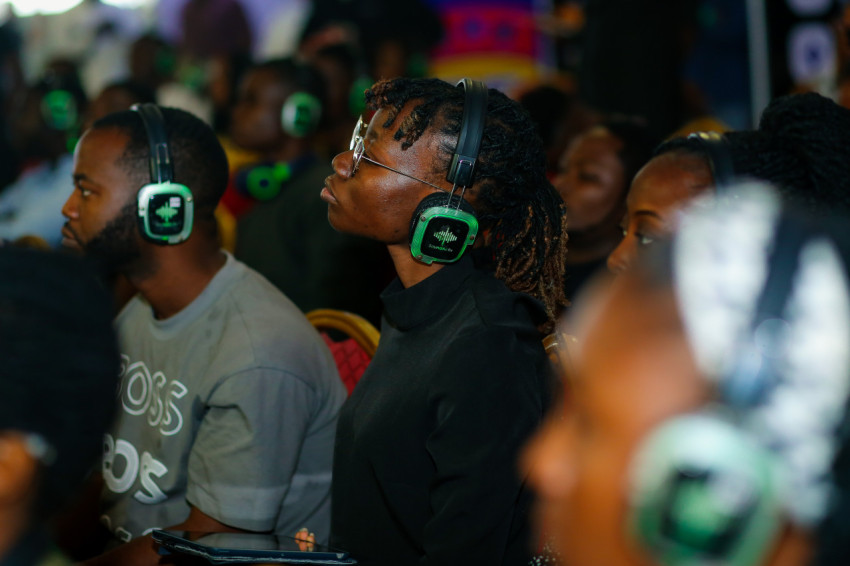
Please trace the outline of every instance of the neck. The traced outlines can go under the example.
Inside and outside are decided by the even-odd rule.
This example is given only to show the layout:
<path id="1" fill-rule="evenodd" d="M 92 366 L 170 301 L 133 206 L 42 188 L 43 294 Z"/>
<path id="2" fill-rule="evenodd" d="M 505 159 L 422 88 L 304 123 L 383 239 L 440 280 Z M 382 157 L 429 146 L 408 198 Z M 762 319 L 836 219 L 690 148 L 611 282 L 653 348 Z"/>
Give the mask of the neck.
<path id="1" fill-rule="evenodd" d="M 585 263 L 605 259 L 617 246 L 622 238 L 621 229 L 617 226 L 613 226 L 603 232 L 593 229 L 580 232 L 568 232 L 568 252 L 565 260 L 568 265 Z"/>
<path id="2" fill-rule="evenodd" d="M 140 269 L 124 273 L 133 287 L 144 297 L 151 306 L 157 319 L 166 319 L 176 314 L 186 307 L 201 294 L 226 261 L 226 255 L 210 242 L 196 241 L 193 246 L 191 240 L 173 247 L 164 247 L 154 250 L 147 262 L 147 269 Z"/>
<path id="3" fill-rule="evenodd" d="M 399 279 L 404 287 L 408 288 L 420 282 L 429 277 L 444 267 L 444 264 L 434 262 L 430 265 L 425 264 L 414 259 L 411 254 L 409 245 L 388 245 L 389 252 Z"/>

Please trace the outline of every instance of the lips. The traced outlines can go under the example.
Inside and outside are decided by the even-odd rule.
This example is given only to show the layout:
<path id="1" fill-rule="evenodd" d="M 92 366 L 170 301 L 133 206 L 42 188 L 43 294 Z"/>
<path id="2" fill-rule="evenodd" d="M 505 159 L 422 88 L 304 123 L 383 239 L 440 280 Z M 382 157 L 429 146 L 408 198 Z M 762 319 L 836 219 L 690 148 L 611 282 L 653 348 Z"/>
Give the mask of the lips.
<path id="1" fill-rule="evenodd" d="M 78 238 L 68 224 L 67 222 L 61 230 L 62 237 L 62 246 L 67 248 L 81 250 L 82 248 Z"/>
<path id="2" fill-rule="evenodd" d="M 331 180 L 332 176 L 328 176 L 325 180 L 323 189 L 321 190 L 320 197 L 326 202 L 330 204 L 337 204 L 337 200 L 331 187 Z"/>

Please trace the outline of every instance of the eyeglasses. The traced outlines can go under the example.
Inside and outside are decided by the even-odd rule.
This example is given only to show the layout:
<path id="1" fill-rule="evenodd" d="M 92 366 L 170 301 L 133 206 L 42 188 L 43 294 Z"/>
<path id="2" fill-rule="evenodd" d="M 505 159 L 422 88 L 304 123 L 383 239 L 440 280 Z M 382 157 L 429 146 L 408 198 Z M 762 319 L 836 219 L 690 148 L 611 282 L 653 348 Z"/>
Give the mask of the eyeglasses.
<path id="1" fill-rule="evenodd" d="M 352 165 L 350 176 L 353 177 L 357 170 L 361 161 L 364 160 L 373 164 L 391 171 L 416 181 L 423 183 L 443 192 L 449 192 L 445 189 L 376 161 L 364 155 L 365 151 L 364 136 L 367 125 L 361 116 L 360 116 L 353 132 L 349 147 L 349 150 L 353 150 Z"/>

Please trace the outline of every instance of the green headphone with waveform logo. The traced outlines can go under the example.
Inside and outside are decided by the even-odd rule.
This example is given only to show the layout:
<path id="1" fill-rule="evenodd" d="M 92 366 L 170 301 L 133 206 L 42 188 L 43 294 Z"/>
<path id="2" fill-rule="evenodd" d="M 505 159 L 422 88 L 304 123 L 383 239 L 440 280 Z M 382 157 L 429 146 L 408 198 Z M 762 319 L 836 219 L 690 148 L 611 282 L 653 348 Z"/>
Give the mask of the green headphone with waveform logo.
<path id="1" fill-rule="evenodd" d="M 133 105 L 131 109 L 138 113 L 144 124 L 150 146 L 150 168 L 151 182 L 140 188 L 137 194 L 137 218 L 140 230 L 145 239 L 158 245 L 170 245 L 182 243 L 190 236 L 193 223 L 194 199 L 190 189 L 184 185 L 173 182 L 173 168 L 162 111 L 156 104 L 147 103 Z"/>
<path id="2" fill-rule="evenodd" d="M 478 222 L 472 206 L 462 198 L 462 194 L 455 194 L 455 188 L 459 186 L 465 189 L 473 185 L 475 163 L 479 153 L 487 113 L 488 90 L 483 82 L 464 78 L 457 84 L 465 89 L 465 97 L 461 127 L 457 145 L 446 179 L 453 184 L 452 192 L 447 195 L 440 193 L 433 193 L 424 198 L 417 207 L 411 220 L 410 233 L 411 252 L 414 258 L 429 265 L 434 262 L 449 263 L 459 260 L 468 246 L 474 242 L 478 231 Z"/>

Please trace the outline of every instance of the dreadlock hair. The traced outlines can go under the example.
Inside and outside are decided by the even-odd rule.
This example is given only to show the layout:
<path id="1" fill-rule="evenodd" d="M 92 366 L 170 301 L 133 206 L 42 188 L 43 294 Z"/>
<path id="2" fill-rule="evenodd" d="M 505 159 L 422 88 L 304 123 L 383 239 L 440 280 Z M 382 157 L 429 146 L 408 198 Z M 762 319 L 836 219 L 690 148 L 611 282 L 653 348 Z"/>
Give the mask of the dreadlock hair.
<path id="1" fill-rule="evenodd" d="M 850 111 L 815 93 L 806 93 L 777 98 L 764 110 L 758 129 L 754 131 L 735 131 L 724 134 L 723 139 L 736 177 L 765 180 L 774 184 L 791 206 L 818 216 L 836 212 L 850 213 Z M 663 143 L 656 151 L 656 155 L 676 150 L 699 156 L 709 162 L 710 158 L 699 139 L 676 138 Z"/>
<path id="2" fill-rule="evenodd" d="M 214 234 L 215 226 L 214 211 L 227 185 L 229 174 L 228 162 L 223 149 L 212 129 L 199 118 L 183 110 L 161 107 L 174 173 L 174 182 L 186 185 L 192 192 L 195 202 L 195 219 L 207 223 Z M 127 110 L 110 114 L 98 120 L 91 126 L 91 130 L 110 129 L 118 130 L 129 138 L 120 161 L 133 180 L 140 188 L 150 182 L 150 146 L 144 124 L 138 112 Z"/>
<path id="3" fill-rule="evenodd" d="M 511 290 L 526 293 L 543 302 L 549 319 L 540 329 L 549 333 L 567 302 L 563 288 L 567 235 L 564 203 L 545 176 L 545 154 L 534 123 L 520 105 L 495 89 L 490 89 L 485 126 L 479 154 L 475 167 L 476 212 L 480 226 L 493 255 L 496 277 L 504 281 Z M 378 82 L 366 94 L 367 107 L 374 110 L 384 107 L 388 112 L 383 127 L 389 128 L 409 101 L 413 103 L 412 110 L 400 125 L 394 136 L 404 151 L 412 146 L 429 127 L 444 135 L 445 141 L 439 147 L 439 168 L 447 172 L 460 132 L 465 96 L 464 90 L 438 79 L 397 78 Z"/>

